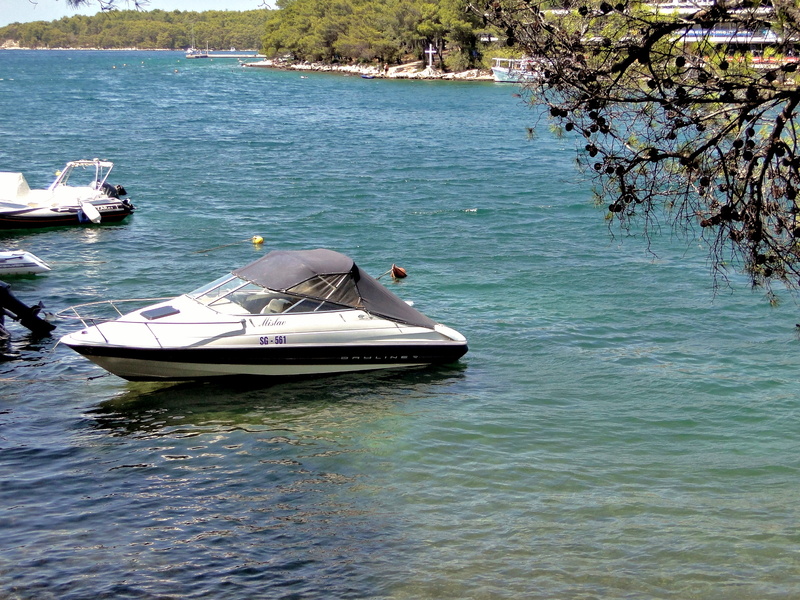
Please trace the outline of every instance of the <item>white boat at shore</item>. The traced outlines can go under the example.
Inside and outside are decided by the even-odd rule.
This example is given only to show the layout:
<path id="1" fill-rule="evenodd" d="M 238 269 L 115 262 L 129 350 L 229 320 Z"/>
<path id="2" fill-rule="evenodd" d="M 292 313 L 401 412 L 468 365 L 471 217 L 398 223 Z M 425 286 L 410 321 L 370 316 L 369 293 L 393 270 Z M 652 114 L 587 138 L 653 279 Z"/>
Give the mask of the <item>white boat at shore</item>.
<path id="1" fill-rule="evenodd" d="M 459 333 L 427 317 L 390 292 L 385 286 L 358 267 L 349 257 L 328 249 L 299 251 L 275 251 L 192 292 L 152 304 L 125 314 L 118 307 L 122 301 L 104 301 L 73 307 L 60 312 L 58 317 L 79 319 L 85 328 L 60 338 L 62 342 L 106 370 L 128 380 L 159 380 L 168 381 L 237 376 L 300 376 L 453 363 L 467 352 L 467 340 Z M 102 307 L 114 316 L 96 315 Z M 138 306 L 155 300 L 137 300 Z"/>
<path id="2" fill-rule="evenodd" d="M 491 69 L 495 82 L 508 83 L 523 83 L 537 80 L 541 78 L 540 64 L 532 58 L 493 58 Z"/>
<path id="3" fill-rule="evenodd" d="M 187 49 L 185 56 L 188 59 L 210 58 L 208 43 L 207 43 L 205 51 L 199 49 L 194 46 L 194 40 L 191 47 Z"/>
<path id="4" fill-rule="evenodd" d="M 0 250 L 0 278 L 6 275 L 23 275 L 43 273 L 52 270 L 47 263 L 31 253 L 23 250 Z"/>

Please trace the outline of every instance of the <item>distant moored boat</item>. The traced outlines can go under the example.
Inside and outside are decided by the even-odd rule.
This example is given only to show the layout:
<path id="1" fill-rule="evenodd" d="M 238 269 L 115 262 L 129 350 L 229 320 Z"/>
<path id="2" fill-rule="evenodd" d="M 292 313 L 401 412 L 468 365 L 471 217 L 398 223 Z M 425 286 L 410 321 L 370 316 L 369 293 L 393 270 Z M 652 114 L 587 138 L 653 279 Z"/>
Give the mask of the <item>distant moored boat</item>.
<path id="1" fill-rule="evenodd" d="M 493 58 L 491 70 L 493 74 L 495 82 L 516 83 L 523 83 L 531 81 L 535 81 L 541 78 L 541 73 L 539 63 L 533 59 L 529 58 L 514 59 L 512 58 Z"/>

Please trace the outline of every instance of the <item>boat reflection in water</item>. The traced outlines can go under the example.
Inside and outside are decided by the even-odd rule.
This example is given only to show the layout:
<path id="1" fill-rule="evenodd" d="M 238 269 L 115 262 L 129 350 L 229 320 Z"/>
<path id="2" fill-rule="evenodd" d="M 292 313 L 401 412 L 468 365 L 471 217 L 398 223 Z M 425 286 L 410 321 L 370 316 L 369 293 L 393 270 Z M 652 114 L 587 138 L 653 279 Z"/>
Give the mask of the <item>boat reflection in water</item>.
<path id="1" fill-rule="evenodd" d="M 62 337 L 62 342 L 110 372 L 129 380 L 188 380 L 240 375 L 269 376 L 298 376 L 453 363 L 467 352 L 467 341 L 459 332 L 437 323 L 402 301 L 345 255 L 325 249 L 302 251 L 275 251 L 191 293 L 153 304 L 124 315 L 117 307 L 120 301 L 87 304 L 68 309 L 86 328 Z M 101 305 L 114 308 L 120 316 L 112 321 L 87 315 L 87 309 Z"/>
<path id="2" fill-rule="evenodd" d="M 422 368 L 387 370 L 298 378 L 229 378 L 199 382 L 129 382 L 123 392 L 116 391 L 113 396 L 85 412 L 95 428 L 117 435 L 144 435 L 159 437 L 203 432 L 248 431 L 284 431 L 283 435 L 303 435 L 311 431 L 362 425 L 395 413 L 397 407 L 433 396 L 462 381 L 465 376 L 466 365 L 458 363 Z"/>

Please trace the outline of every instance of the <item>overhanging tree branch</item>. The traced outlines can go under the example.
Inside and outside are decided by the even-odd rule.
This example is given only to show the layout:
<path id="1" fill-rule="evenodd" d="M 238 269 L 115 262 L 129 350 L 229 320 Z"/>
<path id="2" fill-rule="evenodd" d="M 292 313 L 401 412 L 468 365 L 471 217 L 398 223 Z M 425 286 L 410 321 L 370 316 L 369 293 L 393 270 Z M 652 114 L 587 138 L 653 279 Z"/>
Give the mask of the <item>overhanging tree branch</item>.
<path id="1" fill-rule="evenodd" d="M 118 8 L 120 3 L 130 6 L 132 5 L 136 10 L 142 10 L 149 4 L 149 0 L 66 0 L 68 6 L 75 8 L 86 6 L 90 6 L 95 4 L 99 6 L 100 10 L 105 11 L 114 10 Z"/>
<path id="2" fill-rule="evenodd" d="M 792 289 L 800 288 L 800 224 L 795 201 L 800 184 L 797 108 L 800 98 L 795 76 L 797 65 L 793 44 L 800 43 L 799 10 L 790 0 L 776 0 L 772 5 L 749 1 L 704 3 L 678 10 L 632 0 L 614 5 L 602 0 L 567 0 L 558 7 L 546 0 L 494 0 L 482 6 L 473 6 L 539 62 L 541 78 L 525 84 L 525 97 L 532 105 L 546 107 L 552 124 L 583 139 L 578 161 L 594 175 L 596 195 L 609 207 L 608 220 L 627 229 L 663 220 L 675 229 L 693 237 L 698 225 L 701 238 L 707 240 L 714 271 L 723 275 L 732 258 L 755 284 L 765 285 L 771 296 L 770 282 L 780 281 Z M 753 52 L 752 41 L 757 40 L 760 52 Z"/>

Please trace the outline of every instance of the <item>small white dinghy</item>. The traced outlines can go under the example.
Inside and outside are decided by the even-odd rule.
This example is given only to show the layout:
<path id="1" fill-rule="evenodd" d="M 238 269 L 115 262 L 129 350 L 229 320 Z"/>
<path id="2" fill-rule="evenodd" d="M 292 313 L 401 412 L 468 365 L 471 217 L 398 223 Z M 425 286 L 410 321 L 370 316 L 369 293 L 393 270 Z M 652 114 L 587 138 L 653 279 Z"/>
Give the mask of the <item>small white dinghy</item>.
<path id="1" fill-rule="evenodd" d="M 51 268 L 47 263 L 31 253 L 23 250 L 0 250 L 0 278 L 6 275 L 22 275 L 43 273 L 51 270 Z"/>

